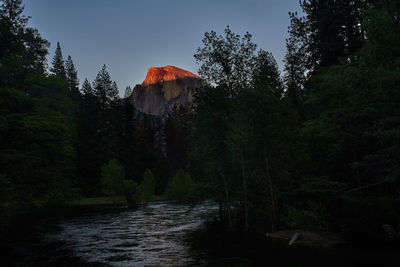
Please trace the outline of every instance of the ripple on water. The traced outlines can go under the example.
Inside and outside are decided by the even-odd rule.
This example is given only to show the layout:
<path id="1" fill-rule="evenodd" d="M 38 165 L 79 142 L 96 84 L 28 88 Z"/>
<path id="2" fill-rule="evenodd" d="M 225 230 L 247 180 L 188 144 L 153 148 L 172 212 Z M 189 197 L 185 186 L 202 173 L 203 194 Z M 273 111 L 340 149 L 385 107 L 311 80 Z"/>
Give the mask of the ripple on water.
<path id="1" fill-rule="evenodd" d="M 46 239 L 56 241 L 61 241 L 77 256 L 89 262 L 103 263 L 113 266 L 182 266 L 194 264 L 192 257 L 184 240 L 187 233 L 196 229 L 201 223 L 204 217 L 217 211 L 216 205 L 210 201 L 194 207 L 183 205 L 176 205 L 165 202 L 157 203 L 150 203 L 146 206 L 133 211 L 125 211 L 118 213 L 92 215 L 64 221 L 60 225 L 62 230 L 55 234 L 47 234 Z"/>

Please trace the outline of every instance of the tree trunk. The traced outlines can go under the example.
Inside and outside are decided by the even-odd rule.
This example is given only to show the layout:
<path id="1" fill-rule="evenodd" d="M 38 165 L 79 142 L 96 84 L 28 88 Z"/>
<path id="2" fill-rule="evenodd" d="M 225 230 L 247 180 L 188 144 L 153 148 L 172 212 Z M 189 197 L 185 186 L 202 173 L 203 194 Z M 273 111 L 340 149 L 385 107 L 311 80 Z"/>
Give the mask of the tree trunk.
<path id="1" fill-rule="evenodd" d="M 266 177 L 269 185 L 269 189 L 271 202 L 271 212 L 270 216 L 271 222 L 271 231 L 273 232 L 275 231 L 276 215 L 276 207 L 275 196 L 273 188 L 272 176 L 271 178 L 269 163 L 266 151 L 266 148 L 264 144 L 264 148 L 263 150 L 264 154 L 264 158 L 266 173 Z"/>
<path id="2" fill-rule="evenodd" d="M 228 227 L 230 230 L 231 226 L 231 214 L 230 207 L 231 209 L 229 194 L 228 184 L 225 176 L 223 172 L 221 170 L 220 174 L 223 179 L 225 195 L 225 205 L 227 213 Z"/>
<path id="3" fill-rule="evenodd" d="M 247 188 L 245 172 L 244 158 L 242 145 L 240 145 L 240 157 L 241 161 L 242 177 L 243 186 L 244 198 L 244 216 L 245 222 L 244 220 L 245 226 L 245 231 L 248 231 L 249 227 L 248 220 L 248 205 L 247 192 Z"/>

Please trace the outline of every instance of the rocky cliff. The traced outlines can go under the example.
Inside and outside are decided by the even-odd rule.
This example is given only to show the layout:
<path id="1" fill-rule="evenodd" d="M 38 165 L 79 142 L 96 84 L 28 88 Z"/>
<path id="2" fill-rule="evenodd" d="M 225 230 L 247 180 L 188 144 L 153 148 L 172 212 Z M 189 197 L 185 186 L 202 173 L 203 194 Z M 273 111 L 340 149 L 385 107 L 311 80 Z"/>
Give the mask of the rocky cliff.
<path id="1" fill-rule="evenodd" d="M 192 103 L 192 89 L 201 87 L 204 84 L 200 77 L 190 72 L 174 66 L 166 66 L 157 68 L 153 67 L 149 68 L 145 79 L 142 84 L 135 86 L 130 100 L 134 103 L 136 109 L 141 112 L 148 114 L 162 117 L 169 113 L 173 108 L 174 106 L 178 107 L 187 105 Z"/>

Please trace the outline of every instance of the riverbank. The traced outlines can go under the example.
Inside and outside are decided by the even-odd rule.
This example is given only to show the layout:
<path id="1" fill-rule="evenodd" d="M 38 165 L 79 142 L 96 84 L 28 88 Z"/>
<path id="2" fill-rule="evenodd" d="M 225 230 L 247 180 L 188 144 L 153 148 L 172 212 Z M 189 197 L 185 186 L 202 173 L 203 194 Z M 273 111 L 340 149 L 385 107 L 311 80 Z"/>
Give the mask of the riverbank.
<path id="1" fill-rule="evenodd" d="M 299 230 L 295 231 L 290 230 L 286 231 L 281 231 L 267 237 L 265 234 L 257 233 L 246 233 L 238 231 L 226 231 L 223 226 L 215 222 L 202 225 L 204 226 L 191 235 L 191 247 L 194 254 L 208 253 L 210 260 L 207 266 L 269 266 L 273 267 L 278 266 L 298 266 L 311 267 L 315 266 L 340 267 L 352 267 L 377 266 L 393 267 L 398 266 L 398 252 L 400 248 L 399 244 L 387 243 L 359 242 L 349 241 L 338 237 L 337 235 L 329 233 L 319 234 Z M 289 247 L 289 241 L 296 231 L 304 236 L 299 240 Z"/>
<path id="2" fill-rule="evenodd" d="M 0 238 L 11 231 L 10 227 L 13 228 L 29 223 L 29 225 L 35 224 L 36 221 L 55 220 L 66 217 L 77 216 L 88 213 L 106 212 L 115 211 L 120 211 L 132 208 L 127 202 L 125 196 L 120 195 L 114 198 L 110 197 L 102 197 L 82 198 L 68 202 L 58 206 L 52 206 L 44 207 L 39 205 L 26 208 L 12 207 L 8 205 L 9 207 L 0 210 L 0 223 L 1 227 L 0 232 Z M 151 200 L 151 202 L 166 201 L 165 197 L 159 196 L 154 196 Z M 145 205 L 146 201 L 139 201 L 136 206 Z"/>
<path id="3" fill-rule="evenodd" d="M 51 221 L 70 216 L 79 215 L 86 212 L 99 212 L 117 209 L 122 209 L 127 207 L 126 201 L 122 197 L 118 197 L 114 203 L 111 198 L 105 197 L 100 197 L 96 198 L 84 198 L 66 203 L 62 205 L 44 207 L 39 205 L 27 207 L 25 208 L 8 206 L 7 209 L 3 208 L 0 217 L 0 225 L 1 223 L 0 236 L 3 238 L 11 233 L 18 232 L 24 232 L 32 230 L 37 225 L 47 221 Z"/>

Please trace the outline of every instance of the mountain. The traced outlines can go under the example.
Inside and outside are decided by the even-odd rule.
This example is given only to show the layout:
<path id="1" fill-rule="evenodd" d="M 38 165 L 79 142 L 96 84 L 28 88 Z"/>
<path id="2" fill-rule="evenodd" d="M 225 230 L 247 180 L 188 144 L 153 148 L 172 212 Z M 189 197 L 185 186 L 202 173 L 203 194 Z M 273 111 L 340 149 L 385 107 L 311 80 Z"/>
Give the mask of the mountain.
<path id="1" fill-rule="evenodd" d="M 131 96 L 131 100 L 137 110 L 144 113 L 156 116 L 162 117 L 168 114 L 172 110 L 174 106 L 178 107 L 187 105 L 192 103 L 192 89 L 201 87 L 204 83 L 200 77 L 186 70 L 173 66 L 166 66 L 162 67 L 153 67 L 149 68 L 145 79 L 142 83 L 135 86 Z"/>

